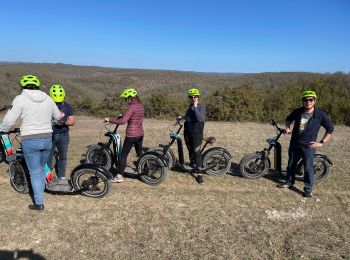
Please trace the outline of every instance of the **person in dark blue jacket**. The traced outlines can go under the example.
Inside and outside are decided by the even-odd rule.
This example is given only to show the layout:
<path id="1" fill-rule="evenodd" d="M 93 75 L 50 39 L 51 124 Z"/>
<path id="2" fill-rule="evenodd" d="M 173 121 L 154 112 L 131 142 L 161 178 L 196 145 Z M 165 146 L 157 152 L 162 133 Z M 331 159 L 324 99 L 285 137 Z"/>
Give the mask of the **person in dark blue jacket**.
<path id="1" fill-rule="evenodd" d="M 303 106 L 292 111 L 287 117 L 285 121 L 285 132 L 288 134 L 292 134 L 288 153 L 289 155 L 287 171 L 286 182 L 279 185 L 280 188 L 290 188 L 294 185 L 295 179 L 295 174 L 297 163 L 302 157 L 304 161 L 304 190 L 303 197 L 312 197 L 312 193 L 314 182 L 314 176 L 313 161 L 316 148 L 323 146 L 330 138 L 334 128 L 332 123 L 325 112 L 315 106 L 317 96 L 314 91 L 304 91 L 302 95 L 302 100 Z M 321 126 L 325 129 L 326 132 L 321 140 L 317 141 L 318 132 Z M 293 131 L 291 133 L 290 126 L 293 121 L 294 123 Z"/>
<path id="2" fill-rule="evenodd" d="M 75 123 L 75 119 L 72 107 L 69 103 L 65 101 L 65 90 L 61 85 L 55 84 L 50 89 L 50 95 L 53 100 L 56 104 L 59 110 L 64 113 L 64 117 L 61 120 L 53 122 L 52 129 L 53 129 L 52 142 L 52 147 L 48 162 L 48 166 L 52 169 L 54 165 L 53 164 L 54 151 L 57 149 L 58 155 L 56 169 L 56 177 L 53 181 L 53 183 L 58 183 L 60 179 L 65 179 L 65 175 L 67 163 L 67 157 L 69 142 L 69 126 L 73 126 Z"/>

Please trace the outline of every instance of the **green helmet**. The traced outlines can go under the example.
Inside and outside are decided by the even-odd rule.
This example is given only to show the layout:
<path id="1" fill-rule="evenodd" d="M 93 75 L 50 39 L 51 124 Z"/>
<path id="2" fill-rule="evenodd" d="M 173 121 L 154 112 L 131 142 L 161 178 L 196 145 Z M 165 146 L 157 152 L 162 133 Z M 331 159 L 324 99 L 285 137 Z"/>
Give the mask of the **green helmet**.
<path id="1" fill-rule="evenodd" d="M 21 87 L 25 87 L 29 85 L 33 85 L 37 87 L 40 87 L 40 82 L 37 76 L 31 75 L 25 75 L 21 77 L 20 83 Z"/>
<path id="2" fill-rule="evenodd" d="M 307 90 L 309 91 L 304 91 L 302 94 L 302 98 L 310 97 L 314 97 L 316 100 L 317 96 L 316 93 L 313 91 Z"/>
<path id="3" fill-rule="evenodd" d="M 200 96 L 200 94 L 199 90 L 195 88 L 192 88 L 188 90 L 188 96 Z"/>
<path id="4" fill-rule="evenodd" d="M 50 89 L 50 97 L 52 98 L 54 102 L 59 103 L 63 102 L 65 98 L 65 91 L 62 86 L 61 86 L 57 84 L 55 85 L 53 85 Z"/>
<path id="5" fill-rule="evenodd" d="M 131 97 L 135 97 L 137 96 L 137 92 L 136 89 L 132 88 L 128 88 L 124 90 L 120 95 L 120 97 L 125 98 Z"/>

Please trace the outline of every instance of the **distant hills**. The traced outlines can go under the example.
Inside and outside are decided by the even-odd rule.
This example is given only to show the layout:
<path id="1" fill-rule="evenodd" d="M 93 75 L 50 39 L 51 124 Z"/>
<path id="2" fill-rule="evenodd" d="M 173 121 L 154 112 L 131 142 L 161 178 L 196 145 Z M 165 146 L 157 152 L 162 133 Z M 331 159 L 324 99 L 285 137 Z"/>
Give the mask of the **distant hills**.
<path id="1" fill-rule="evenodd" d="M 42 88 L 45 92 L 52 84 L 61 84 L 66 90 L 68 100 L 80 107 L 84 112 L 84 104 L 89 103 L 89 111 L 93 111 L 96 107 L 100 107 L 102 101 L 106 104 L 106 99 L 113 103 L 118 93 L 123 89 L 131 86 L 138 90 L 142 98 L 153 97 L 160 98 L 165 95 L 170 100 L 185 99 L 187 89 L 194 87 L 199 88 L 204 98 L 226 93 L 228 89 L 250 89 L 245 95 L 260 95 L 260 93 L 267 93 L 288 92 L 288 88 L 302 89 L 322 86 L 322 92 L 329 84 L 329 93 L 333 96 L 331 89 L 334 84 L 341 87 L 347 94 L 350 89 L 350 74 L 340 72 L 328 74 L 301 72 L 278 72 L 256 73 L 211 73 L 189 72 L 170 70 L 157 70 L 110 68 L 91 66 L 78 66 L 66 64 L 0 62 L 0 107 L 10 103 L 21 90 L 18 83 L 21 76 L 27 74 L 33 74 L 38 76 L 42 83 Z M 262 94 L 264 102 L 268 95 Z M 216 91 L 225 87 L 225 91 Z M 232 109 L 233 105 L 228 105 L 228 109 Z M 225 116 L 223 120 L 231 120 Z M 152 103 L 154 107 L 158 103 Z M 257 100 L 253 102 L 263 102 Z"/>
<path id="2" fill-rule="evenodd" d="M 180 95 L 184 94 L 188 88 L 195 87 L 199 88 L 204 94 L 209 92 L 217 87 L 222 86 L 236 87 L 248 84 L 256 88 L 277 88 L 296 81 L 303 82 L 311 81 L 316 78 L 321 77 L 327 77 L 327 74 L 322 74 L 299 72 L 267 73 L 206 73 L 160 70 L 125 69 L 88 66 L 78 66 L 58 63 L 54 64 L 22 63 L 0 62 L 0 90 L 11 99 L 19 91 L 15 90 L 18 85 L 19 78 L 24 74 L 34 74 L 40 77 L 43 87 L 49 87 L 54 84 L 62 84 L 67 90 L 68 97 L 72 93 L 90 97 L 96 99 L 101 99 L 106 96 L 113 95 L 125 87 L 132 86 L 138 89 L 141 95 L 146 95 L 161 90 Z"/>

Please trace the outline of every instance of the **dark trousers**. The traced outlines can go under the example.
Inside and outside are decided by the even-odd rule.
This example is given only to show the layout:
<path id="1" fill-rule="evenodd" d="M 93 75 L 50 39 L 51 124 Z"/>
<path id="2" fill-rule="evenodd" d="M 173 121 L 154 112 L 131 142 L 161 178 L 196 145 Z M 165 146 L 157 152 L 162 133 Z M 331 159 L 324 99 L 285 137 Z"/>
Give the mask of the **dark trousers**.
<path id="1" fill-rule="evenodd" d="M 191 165 L 195 164 L 198 167 L 202 167 L 202 159 L 200 151 L 202 142 L 203 140 L 203 133 L 185 133 L 184 136 L 185 141 L 189 154 L 190 161 Z"/>
<path id="2" fill-rule="evenodd" d="M 67 163 L 67 156 L 69 141 L 69 133 L 68 132 L 64 133 L 58 134 L 53 134 L 52 143 L 52 147 L 48 162 L 48 165 L 51 170 L 54 165 L 52 165 L 53 161 L 54 152 L 57 147 L 58 155 L 56 167 L 56 173 L 58 178 L 64 178 L 65 176 L 66 169 Z"/>
<path id="3" fill-rule="evenodd" d="M 139 136 L 141 137 L 126 137 L 123 144 L 122 151 L 121 159 L 119 163 L 117 173 L 123 175 L 127 164 L 127 157 L 133 146 L 135 146 L 135 149 L 137 156 L 138 157 L 142 155 L 142 150 L 143 136 Z"/>
<path id="4" fill-rule="evenodd" d="M 314 175 L 313 162 L 315 150 L 307 146 L 295 144 L 291 144 L 288 152 L 289 156 L 288 163 L 286 180 L 289 184 L 293 185 L 295 182 L 296 168 L 298 161 L 302 158 L 304 162 L 304 192 L 311 192 L 313 187 L 314 181 Z"/>

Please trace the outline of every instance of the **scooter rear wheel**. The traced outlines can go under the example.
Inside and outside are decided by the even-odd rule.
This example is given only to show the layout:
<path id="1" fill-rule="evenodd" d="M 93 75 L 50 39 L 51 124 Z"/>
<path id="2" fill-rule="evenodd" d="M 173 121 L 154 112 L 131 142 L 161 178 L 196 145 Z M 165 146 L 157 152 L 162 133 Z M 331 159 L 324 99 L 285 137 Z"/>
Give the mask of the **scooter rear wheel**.
<path id="1" fill-rule="evenodd" d="M 105 197 L 110 191 L 112 185 L 110 180 L 101 172 L 95 169 L 87 168 L 83 168 L 74 172 L 72 179 L 73 184 L 75 188 L 81 190 L 82 194 L 88 197 L 99 198 Z"/>
<path id="2" fill-rule="evenodd" d="M 243 176 L 244 177 L 251 179 L 256 179 L 264 175 L 268 172 L 269 166 L 268 160 L 265 157 L 264 159 L 262 154 L 255 153 L 251 153 L 253 154 L 249 154 L 242 158 L 241 162 L 240 163 L 240 172 Z"/>

